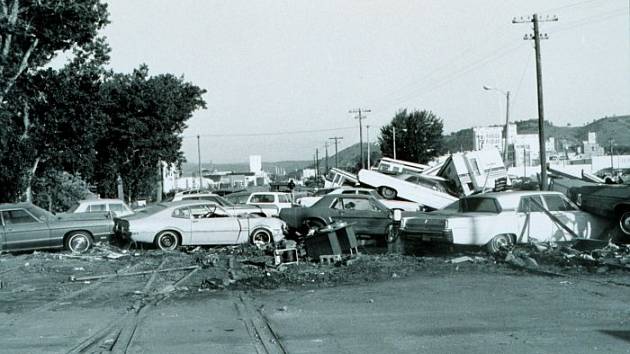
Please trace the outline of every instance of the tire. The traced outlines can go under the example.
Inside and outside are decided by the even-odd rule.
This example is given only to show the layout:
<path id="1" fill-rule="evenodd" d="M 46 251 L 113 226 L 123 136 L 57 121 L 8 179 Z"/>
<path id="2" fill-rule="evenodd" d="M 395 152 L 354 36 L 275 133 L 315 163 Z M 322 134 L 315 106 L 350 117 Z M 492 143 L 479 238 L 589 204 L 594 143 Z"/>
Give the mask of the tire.
<path id="1" fill-rule="evenodd" d="M 93 243 L 91 234 L 86 231 L 74 231 L 68 235 L 64 243 L 64 248 L 74 253 L 83 253 L 90 249 Z"/>
<path id="2" fill-rule="evenodd" d="M 323 221 L 316 219 L 308 219 L 310 220 L 306 220 L 305 223 L 309 229 L 311 228 L 320 229 L 326 226 L 326 222 L 325 224 Z"/>
<path id="3" fill-rule="evenodd" d="M 623 211 L 619 219 L 619 224 L 622 232 L 627 235 L 630 235 L 630 210 Z"/>
<path id="4" fill-rule="evenodd" d="M 174 251 L 180 244 L 180 238 L 178 233 L 170 230 L 166 230 L 159 233 L 156 237 L 154 241 L 155 246 L 160 249 L 164 251 Z"/>
<path id="5" fill-rule="evenodd" d="M 496 253 L 503 249 L 508 248 L 514 243 L 511 236 L 507 234 L 501 234 L 497 235 L 488 242 L 486 246 L 487 251 L 492 254 Z"/>
<path id="6" fill-rule="evenodd" d="M 254 245 L 259 248 L 264 248 L 273 243 L 273 238 L 270 232 L 264 229 L 258 229 L 253 232 L 252 233 L 250 237 L 250 242 Z"/>
<path id="7" fill-rule="evenodd" d="M 397 196 L 397 191 L 391 188 L 387 187 L 382 187 L 379 189 L 379 193 L 384 199 L 391 200 L 395 199 Z"/>

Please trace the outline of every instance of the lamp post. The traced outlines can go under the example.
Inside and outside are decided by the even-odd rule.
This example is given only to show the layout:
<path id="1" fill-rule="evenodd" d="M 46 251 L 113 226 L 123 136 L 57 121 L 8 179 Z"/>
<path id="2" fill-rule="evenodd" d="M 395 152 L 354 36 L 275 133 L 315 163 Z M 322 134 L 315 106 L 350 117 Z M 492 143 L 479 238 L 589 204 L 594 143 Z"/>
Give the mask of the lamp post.
<path id="1" fill-rule="evenodd" d="M 504 152 L 503 156 L 504 160 L 504 163 L 508 164 L 508 152 L 509 122 L 510 100 L 510 91 L 504 91 L 499 89 L 484 85 L 483 89 L 487 91 L 495 91 L 499 92 L 504 95 L 505 95 L 506 99 L 506 114 L 505 133 Z"/>

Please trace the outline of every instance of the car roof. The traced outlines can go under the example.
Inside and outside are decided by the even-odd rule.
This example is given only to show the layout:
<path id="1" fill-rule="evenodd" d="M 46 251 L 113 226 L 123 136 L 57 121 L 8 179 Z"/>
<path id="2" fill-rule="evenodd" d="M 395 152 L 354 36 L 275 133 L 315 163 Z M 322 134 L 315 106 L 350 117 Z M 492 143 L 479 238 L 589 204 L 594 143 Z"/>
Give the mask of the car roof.
<path id="1" fill-rule="evenodd" d="M 0 203 L 0 210 L 12 209 L 17 208 L 25 208 L 32 207 L 35 205 L 29 202 L 21 202 L 19 203 Z"/>
<path id="2" fill-rule="evenodd" d="M 182 197 L 189 197 L 204 196 L 208 196 L 219 197 L 219 195 L 212 193 L 191 193 L 189 194 L 182 194 L 178 195 L 176 194 L 177 197 L 181 196 Z"/>
<path id="3" fill-rule="evenodd" d="M 290 193 L 282 192 L 253 192 L 252 195 L 257 194 L 265 194 L 282 195 L 290 195 Z"/>
<path id="4" fill-rule="evenodd" d="M 107 202 L 117 202 L 124 203 L 124 201 L 119 199 L 111 198 L 103 198 L 101 199 L 89 199 L 79 200 L 78 203 L 88 203 Z"/>
<path id="5" fill-rule="evenodd" d="M 329 194 L 324 196 L 323 195 L 322 199 L 327 198 L 337 198 L 341 197 L 343 198 L 362 199 L 369 199 L 373 198 L 373 197 L 369 195 L 353 194 Z"/>

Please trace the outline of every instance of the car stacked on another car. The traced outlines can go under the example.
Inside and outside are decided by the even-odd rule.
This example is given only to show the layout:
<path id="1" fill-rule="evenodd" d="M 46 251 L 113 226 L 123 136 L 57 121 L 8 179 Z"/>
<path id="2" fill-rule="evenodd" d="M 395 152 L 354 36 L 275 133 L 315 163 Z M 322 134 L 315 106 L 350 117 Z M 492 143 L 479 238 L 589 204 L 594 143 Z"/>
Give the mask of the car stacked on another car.
<path id="1" fill-rule="evenodd" d="M 124 239 L 129 239 L 136 242 L 151 243 L 163 250 L 173 250 L 182 245 L 221 245 L 251 243 L 262 247 L 282 240 L 286 231 L 286 224 L 278 218 L 258 217 L 250 215 L 244 215 L 234 216 L 217 204 L 208 201 L 198 200 L 196 201 L 183 201 L 154 204 L 139 212 L 129 217 L 115 219 L 116 224 L 115 229 L 116 233 Z"/>
<path id="2" fill-rule="evenodd" d="M 16 204 L 0 204 L 0 251 L 17 251 L 52 248 L 63 248 L 75 253 L 81 253 L 87 251 L 96 241 L 108 241 L 113 233 L 114 224 L 110 213 L 93 213 L 63 214 L 55 215 L 30 203 L 20 203 Z"/>
<path id="3" fill-rule="evenodd" d="M 598 238 L 609 222 L 605 220 L 581 210 L 561 193 L 555 192 L 529 191 L 514 192 L 494 192 L 474 195 L 460 199 L 444 209 L 403 218 L 401 225 L 401 240 L 406 241 L 433 242 L 466 245 L 486 246 L 489 252 L 494 253 L 506 246 L 516 243 L 525 243 L 530 240 L 547 241 L 571 240 L 576 235 L 581 238 Z M 566 226 L 569 230 L 561 226 Z"/>
<path id="4" fill-rule="evenodd" d="M 400 209 L 404 211 L 421 211 L 423 206 L 418 203 L 400 200 L 392 200 L 384 199 L 376 190 L 368 188 L 360 188 L 343 187 L 330 190 L 323 189 L 328 192 L 327 193 L 306 197 L 301 198 L 296 201 L 298 205 L 307 207 L 311 206 L 321 199 L 325 194 L 334 195 L 338 194 L 349 195 L 370 195 L 379 201 L 389 209 Z"/>

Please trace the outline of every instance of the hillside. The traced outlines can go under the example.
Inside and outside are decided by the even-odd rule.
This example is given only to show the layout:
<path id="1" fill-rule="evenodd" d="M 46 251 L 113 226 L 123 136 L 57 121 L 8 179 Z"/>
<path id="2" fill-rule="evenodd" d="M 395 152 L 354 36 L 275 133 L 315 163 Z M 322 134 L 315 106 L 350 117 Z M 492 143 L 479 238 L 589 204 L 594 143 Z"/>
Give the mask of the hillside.
<path id="1" fill-rule="evenodd" d="M 545 120 L 545 135 L 548 137 L 553 137 L 557 140 L 564 139 L 571 145 L 578 145 L 587 138 L 588 132 L 595 132 L 597 135 L 597 142 L 604 147 L 608 146 L 610 138 L 615 140 L 615 149 L 619 151 L 630 151 L 630 114 L 625 116 L 605 117 L 594 121 L 583 126 L 556 126 Z M 452 152 L 461 150 L 461 146 L 465 150 L 472 149 L 472 128 L 468 128 L 452 133 L 445 137 L 445 143 L 447 150 Z M 538 122 L 535 118 L 530 120 L 516 121 L 518 134 L 534 134 L 538 132 Z"/>

